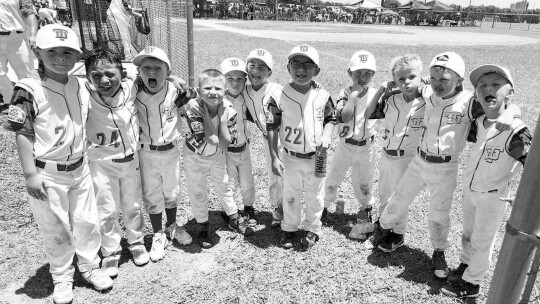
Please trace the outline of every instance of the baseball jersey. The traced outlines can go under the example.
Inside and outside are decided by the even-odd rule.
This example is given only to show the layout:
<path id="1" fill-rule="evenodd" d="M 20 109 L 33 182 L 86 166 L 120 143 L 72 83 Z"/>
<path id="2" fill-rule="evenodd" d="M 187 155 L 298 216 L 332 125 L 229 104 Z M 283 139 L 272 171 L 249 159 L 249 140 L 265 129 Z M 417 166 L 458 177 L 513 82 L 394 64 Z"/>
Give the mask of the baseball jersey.
<path id="1" fill-rule="evenodd" d="M 89 93 L 85 88 L 85 80 L 69 75 L 68 82 L 64 85 L 49 78 L 43 79 L 24 78 L 15 86 L 14 93 L 8 113 L 6 129 L 33 137 L 33 152 L 36 159 L 55 161 L 63 161 L 76 160 L 83 156 L 85 134 L 84 127 L 87 118 Z"/>
<path id="2" fill-rule="evenodd" d="M 271 96 L 268 102 L 268 108 L 266 122 L 268 131 L 279 129 L 279 136 L 282 146 L 290 151 L 303 154 L 315 151 L 322 135 L 324 126 L 328 123 L 336 124 L 337 120 L 333 102 L 328 92 L 322 89 L 318 90 L 311 89 L 305 94 L 299 93 L 288 84 L 283 87 L 281 93 Z"/>
<path id="3" fill-rule="evenodd" d="M 0 31 L 4 32 L 19 31 L 24 31 L 27 29 L 26 20 L 22 18 L 31 15 L 36 15 L 37 13 L 33 4 L 32 0 L 2 0 L 0 3 Z"/>
<path id="4" fill-rule="evenodd" d="M 338 129 L 338 133 L 341 138 L 351 138 L 357 140 L 364 140 L 376 135 L 377 120 L 364 119 L 364 114 L 367 102 L 374 96 L 377 90 L 373 88 L 369 88 L 366 94 L 361 97 L 358 97 L 354 100 L 348 100 L 352 92 L 351 86 L 341 90 L 336 103 L 337 113 L 337 118 L 340 123 Z M 341 120 L 341 111 L 347 102 L 354 102 L 354 114 L 352 119 L 346 123 Z"/>
<path id="5" fill-rule="evenodd" d="M 165 81 L 163 89 L 154 95 L 147 93 L 142 84 L 137 92 L 136 101 L 136 105 L 140 130 L 140 134 L 139 143 L 146 145 L 164 145 L 175 141 L 179 138 L 181 130 L 181 124 L 178 118 L 178 109 L 184 105 L 188 101 L 185 97 L 185 93 L 183 93 L 168 81 Z"/>
<path id="6" fill-rule="evenodd" d="M 204 128 L 203 117 L 191 113 L 186 116 L 186 121 L 190 132 L 186 136 L 186 145 L 200 155 L 209 156 L 216 154 L 220 150 L 218 145 L 213 145 L 206 142 Z M 231 142 L 230 146 L 236 146 L 237 130 L 237 114 L 231 104 L 226 100 L 223 101 L 225 107 L 227 107 L 228 121 L 228 128 L 231 138 Z M 212 122 L 219 133 L 220 117 L 217 115 L 212 118 Z M 200 103 L 204 102 L 199 97 L 198 102 Z"/>
<path id="7" fill-rule="evenodd" d="M 410 102 L 406 102 L 402 93 L 393 95 L 379 103 L 371 117 L 384 118 L 383 122 L 384 134 L 382 134 L 382 139 L 381 146 L 388 150 L 415 150 L 419 145 L 420 138 L 423 132 L 423 127 L 426 104 L 422 97 L 418 97 Z"/>
<path id="8" fill-rule="evenodd" d="M 242 93 L 244 97 L 245 103 L 250 115 L 260 130 L 261 130 L 265 136 L 267 132 L 266 127 L 266 114 L 268 101 L 271 96 L 275 94 L 279 94 L 283 87 L 277 83 L 271 82 L 267 82 L 260 89 L 256 91 L 253 89 L 251 84 L 246 84 Z"/>
<path id="9" fill-rule="evenodd" d="M 226 94 L 225 96 L 225 100 L 232 105 L 237 114 L 236 123 L 236 141 L 228 146 L 232 147 L 240 147 L 244 145 L 248 142 L 251 135 L 250 131 L 247 127 L 247 108 L 244 101 L 243 95 L 241 92 L 237 97 L 233 99 L 233 97 Z"/>
<path id="10" fill-rule="evenodd" d="M 118 92 L 112 97 L 106 97 L 102 96 L 95 90 L 93 90 L 87 85 L 91 95 L 89 107 L 88 119 L 86 125 L 88 155 L 90 160 L 101 160 L 120 159 L 132 154 L 137 150 L 139 131 L 135 101 L 137 92 L 137 88 L 131 80 L 121 81 L 121 86 Z"/>
<path id="11" fill-rule="evenodd" d="M 468 139 L 476 143 L 471 148 L 468 164 L 465 168 L 464 173 L 464 177 L 470 189 L 477 192 L 487 192 L 498 189 L 506 185 L 518 172 L 520 168 L 525 162 L 532 138 L 528 129 L 520 119 L 514 119 L 510 130 L 502 131 L 498 131 L 495 127 L 495 123 L 488 127 L 484 127 L 485 114 L 472 123 Z"/>
<path id="12" fill-rule="evenodd" d="M 430 86 L 425 86 L 422 91 L 422 95 L 426 103 L 424 123 L 425 128 L 424 133 L 421 139 L 420 147 L 424 152 L 440 155 L 457 155 L 462 151 L 465 146 L 471 122 L 475 118 L 483 114 L 483 110 L 479 102 L 474 101 L 472 92 L 468 91 L 461 91 L 455 96 L 451 98 L 445 99 L 435 96 Z"/>

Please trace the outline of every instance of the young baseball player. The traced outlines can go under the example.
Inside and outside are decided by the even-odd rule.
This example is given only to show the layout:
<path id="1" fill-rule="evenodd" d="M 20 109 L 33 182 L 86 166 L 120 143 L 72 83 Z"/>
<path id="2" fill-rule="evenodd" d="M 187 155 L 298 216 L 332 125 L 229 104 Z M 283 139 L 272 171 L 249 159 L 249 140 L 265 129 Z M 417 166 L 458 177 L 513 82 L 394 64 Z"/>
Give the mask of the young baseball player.
<path id="1" fill-rule="evenodd" d="M 281 246 L 286 249 L 292 248 L 301 222 L 302 198 L 303 190 L 306 204 L 304 226 L 307 231 L 300 243 L 302 249 L 307 250 L 317 242 L 321 233 L 321 217 L 324 205 L 324 177 L 315 176 L 315 156 L 316 150 L 328 148 L 331 142 L 331 137 L 334 127 L 337 122 L 332 99 L 327 91 L 320 89 L 312 89 L 311 79 L 320 73 L 318 52 L 313 47 L 306 44 L 302 44 L 293 48 L 288 57 L 287 69 L 292 78 L 291 82 L 283 87 L 282 92 L 273 96 L 269 99 L 266 119 L 273 173 L 283 176 L 283 210 L 284 216 L 281 227 L 284 232 L 280 240 Z M 284 151 L 282 159 L 278 152 L 278 139 L 282 142 Z"/>
<path id="2" fill-rule="evenodd" d="M 376 64 L 374 56 L 370 53 L 362 50 L 353 54 L 349 62 L 348 73 L 352 80 L 352 85 L 342 90 L 336 103 L 337 117 L 339 124 L 338 132 L 340 139 L 335 152 L 325 184 L 325 191 L 323 221 L 326 221 L 327 209 L 336 199 L 338 189 L 348 169 L 352 167 L 351 177 L 355 195 L 360 205 L 357 222 L 352 228 L 349 237 L 362 240 L 366 239 L 366 233 L 373 232 L 374 227 L 371 221 L 371 212 L 374 198 L 372 193 L 375 151 L 375 147 L 372 143 L 377 132 L 376 127 L 377 121 L 365 119 L 364 114 L 367 102 L 372 99 L 377 90 L 368 86 L 376 71 Z"/>
<path id="3" fill-rule="evenodd" d="M 233 193 L 227 173 L 225 152 L 229 145 L 236 143 L 236 124 L 237 114 L 231 104 L 224 100 L 226 81 L 222 73 L 212 68 L 199 74 L 199 91 L 200 97 L 199 101 L 203 109 L 203 117 L 192 113 L 188 114 L 186 118 L 190 133 L 186 137 L 183 149 L 187 180 L 188 193 L 194 216 L 199 226 L 199 230 L 196 238 L 202 248 L 209 248 L 213 246 L 213 242 L 209 235 L 209 221 L 207 190 L 207 173 L 209 173 L 214 185 L 224 211 L 222 215 L 228 222 L 230 228 L 239 232 L 246 236 L 251 236 L 254 232 L 239 214 L 233 198 Z"/>
<path id="4" fill-rule="evenodd" d="M 379 196 L 380 202 L 379 215 L 383 213 L 391 194 L 405 172 L 409 164 L 415 156 L 423 130 L 424 113 L 426 104 L 419 89 L 421 84 L 422 62 L 419 56 L 408 54 L 392 59 L 390 66 L 394 83 L 398 88 L 400 93 L 392 95 L 386 99 L 379 99 L 387 90 L 387 86 L 381 86 L 373 98 L 368 104 L 365 111 L 365 118 L 383 119 L 384 132 L 381 144 L 383 151 L 379 164 Z M 403 245 L 403 235 L 391 232 L 384 243 L 379 244 L 380 249 L 386 252 L 392 251 Z"/>
<path id="5" fill-rule="evenodd" d="M 251 120 L 253 120 L 264 136 L 267 140 L 266 119 L 266 111 L 269 98 L 277 92 L 281 92 L 282 86 L 274 82 L 267 81 L 272 74 L 273 66 L 273 59 L 271 53 L 264 49 L 256 49 L 251 51 L 246 60 L 246 70 L 249 81 L 242 92 L 243 97 Z M 282 188 L 283 187 L 282 178 L 272 172 L 272 167 L 269 146 L 264 149 L 268 167 L 268 179 L 269 197 L 272 208 L 274 209 L 272 213 L 273 219 L 271 223 L 272 227 L 278 227 L 283 217 L 282 203 L 283 199 Z"/>
<path id="6" fill-rule="evenodd" d="M 137 93 L 136 105 L 140 131 L 140 149 L 138 154 L 141 172 L 143 203 L 145 208 L 149 215 L 154 234 L 150 254 L 151 260 L 155 262 L 163 258 L 170 239 L 176 239 L 180 245 L 191 245 L 192 239 L 185 229 L 176 223 L 177 203 L 180 189 L 179 184 L 179 151 L 177 145 L 180 134 L 180 121 L 178 117 L 178 111 L 186 102 L 188 98 L 195 95 L 191 90 L 183 91 L 173 86 L 166 78 L 170 73 L 170 62 L 165 52 L 161 49 L 150 45 L 142 51 L 134 58 L 133 63 L 138 67 L 140 88 Z M 162 218 L 164 210 L 167 220 L 163 231 Z"/>
<path id="7" fill-rule="evenodd" d="M 246 65 L 243 60 L 236 58 L 227 58 L 221 63 L 220 70 L 224 74 L 226 82 L 226 89 L 224 99 L 231 103 L 237 114 L 236 127 L 237 131 L 236 136 L 236 140 L 230 144 L 225 153 L 226 158 L 227 174 L 232 185 L 238 185 L 241 191 L 244 208 L 244 212 L 247 216 L 248 224 L 253 225 L 257 224 L 256 219 L 254 215 L 255 211 L 253 205 L 255 198 L 255 184 L 252 169 L 251 157 L 249 148 L 250 132 L 246 125 L 247 119 L 247 110 L 242 93 L 246 80 Z"/>
<path id="8" fill-rule="evenodd" d="M 405 235 L 409 206 L 417 195 L 425 186 L 429 186 L 432 197 L 428 209 L 428 221 L 430 240 L 434 249 L 432 260 L 434 267 L 434 274 L 437 278 L 444 279 L 448 276 L 449 271 L 446 261 L 444 251 L 449 245 L 448 238 L 450 226 L 450 213 L 453 193 L 457 184 L 458 158 L 466 143 L 466 138 L 472 120 L 484 113 L 479 103 L 474 100 L 472 92 L 463 90 L 462 82 L 465 70 L 464 60 L 457 54 L 453 52 L 446 52 L 436 56 L 430 63 L 430 86 L 424 87 L 423 94 L 426 104 L 424 123 L 425 128 L 417 153 L 389 199 L 388 203 L 379 220 L 380 226 L 375 231 L 373 243 L 376 248 L 383 242 L 390 241 L 402 242 L 403 236 L 394 236 L 396 234 Z M 515 111 L 508 111 L 499 117 L 499 122 L 513 121 Z M 391 231 L 395 234 L 391 240 L 385 240 Z M 397 244 L 390 244 L 389 248 L 396 248 Z"/>
<path id="9" fill-rule="evenodd" d="M 488 269 L 494 242 L 496 234 L 502 222 L 506 209 L 506 202 L 499 198 L 508 196 L 509 181 L 519 172 L 526 159 L 531 140 L 531 136 L 528 129 L 520 119 L 514 119 L 510 129 L 501 132 L 495 128 L 495 123 L 504 110 L 507 104 L 514 97 L 513 80 L 508 69 L 495 65 L 482 65 L 471 72 L 470 79 L 475 88 L 475 95 L 486 113 L 473 122 L 469 135 L 468 140 L 474 142 L 463 176 L 464 184 L 462 205 L 463 211 L 463 226 L 461 263 L 456 271 L 449 277 L 449 282 L 440 290 L 444 295 L 460 298 L 479 296 L 480 284 Z"/>
<path id="10" fill-rule="evenodd" d="M 120 214 L 126 230 L 126 237 L 135 264 L 140 266 L 149 262 L 149 256 L 143 243 L 145 225 L 142 210 L 141 184 L 138 159 L 136 151 L 138 147 L 139 129 L 135 104 L 137 89 L 132 80 L 122 79 L 123 69 L 120 57 L 109 50 L 96 49 L 85 59 L 86 73 L 93 87 L 88 86 L 91 95 L 86 126 L 88 155 L 90 162 L 90 170 L 94 184 L 100 222 L 102 244 L 101 251 L 104 258 L 102 262 L 102 270 L 108 275 L 113 277 L 118 275 L 118 264 L 122 248 L 120 244 L 122 233 L 119 221 Z"/>
<path id="11" fill-rule="evenodd" d="M 30 205 L 35 220 L 44 239 L 46 254 L 54 284 L 53 299 L 55 303 L 71 303 L 73 296 L 72 285 L 74 272 L 73 259 L 77 254 L 77 265 L 82 277 L 99 291 L 111 288 L 113 284 L 112 280 L 100 270 L 98 252 L 100 245 L 99 220 L 90 172 L 83 152 L 85 135 L 84 126 L 87 117 L 89 94 L 84 88 L 84 80 L 68 76 L 68 72 L 73 68 L 81 52 L 75 31 L 57 24 L 43 26 L 38 32 L 36 42 L 40 79 L 28 78 L 22 79 L 15 87 L 7 119 L 6 129 L 16 132 L 16 143 L 30 199 Z"/>

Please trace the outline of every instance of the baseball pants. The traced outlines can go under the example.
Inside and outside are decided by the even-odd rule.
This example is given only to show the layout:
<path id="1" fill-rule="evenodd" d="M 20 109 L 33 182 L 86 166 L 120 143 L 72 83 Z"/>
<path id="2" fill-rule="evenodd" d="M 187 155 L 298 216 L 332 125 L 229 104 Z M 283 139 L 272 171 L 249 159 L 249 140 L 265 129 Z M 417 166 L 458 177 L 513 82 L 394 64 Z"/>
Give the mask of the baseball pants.
<path id="1" fill-rule="evenodd" d="M 55 167 L 47 165 L 44 169 L 37 168 L 38 172 L 46 186 L 48 200 L 42 201 L 30 197 L 30 206 L 35 220 L 44 239 L 45 248 L 47 260 L 50 265 L 50 271 L 54 283 L 72 281 L 74 273 L 73 258 L 76 253 L 79 272 L 84 272 L 99 267 L 100 260 L 98 253 L 100 246 L 99 220 L 90 172 L 88 165 L 84 164 L 71 172 L 57 172 Z"/>
<path id="2" fill-rule="evenodd" d="M 379 182 L 378 187 L 380 204 L 379 207 L 379 216 L 382 214 L 388 203 L 389 198 L 403 176 L 414 157 L 416 151 L 405 150 L 405 151 L 403 156 L 392 156 L 387 154 L 383 151 L 381 151 L 381 156 L 379 164 Z"/>
<path id="3" fill-rule="evenodd" d="M 281 225 L 283 231 L 293 232 L 298 230 L 301 223 L 302 203 L 302 192 L 304 192 L 304 197 L 306 205 L 305 212 L 305 219 L 303 223 L 305 230 L 310 231 L 320 236 L 322 225 L 321 218 L 324 206 L 324 190 L 325 178 L 320 178 L 315 176 L 315 158 L 309 159 L 302 159 L 292 156 L 287 153 L 283 153 L 282 159 L 284 168 L 283 173 L 283 212 L 284 216 Z"/>
<path id="4" fill-rule="evenodd" d="M 13 33 L 10 35 L 0 35 L 0 93 L 3 97 L 4 103 L 9 104 L 12 96 L 14 87 L 11 81 L 7 75 L 8 71 L 8 61 L 19 80 L 27 77 L 34 69 L 34 63 L 29 53 L 29 51 L 24 39 L 26 34 L 22 33 Z"/>
<path id="5" fill-rule="evenodd" d="M 427 186 L 429 186 L 431 194 L 431 198 L 428 209 L 428 222 L 430 239 L 432 246 L 436 249 L 444 250 L 449 246 L 448 237 L 450 226 L 450 215 L 453 193 L 457 184 L 458 156 L 453 156 L 452 161 L 445 163 L 430 163 L 425 161 L 417 154 L 412 161 L 397 186 L 395 191 L 388 200 L 388 204 L 381 216 L 379 220 L 382 228 L 387 229 L 393 229 L 394 233 L 405 234 L 408 215 L 410 205 L 421 190 Z"/>
<path id="6" fill-rule="evenodd" d="M 338 144 L 331 163 L 329 172 L 325 182 L 325 187 L 324 207 L 328 208 L 336 200 L 338 189 L 347 171 L 352 167 L 351 177 L 353 189 L 361 210 L 371 207 L 374 203 L 373 190 L 373 177 L 375 161 L 375 148 L 370 141 L 364 146 L 356 146 L 344 143 L 342 139 Z"/>
<path id="7" fill-rule="evenodd" d="M 119 222 L 120 214 L 125 227 L 125 231 L 128 244 L 133 244 L 139 242 L 143 243 L 145 225 L 142 212 L 141 181 L 138 160 L 136 156 L 133 160 L 123 163 L 112 162 L 111 160 L 90 162 L 90 169 L 93 181 L 99 217 L 101 237 L 101 253 L 106 257 L 122 250 L 120 243 L 122 235 L 122 229 Z"/>
<path id="8" fill-rule="evenodd" d="M 467 264 L 468 266 L 462 277 L 464 280 L 473 284 L 480 284 L 489 267 L 491 259 L 495 237 L 503 220 L 507 206 L 506 202 L 500 200 L 500 197 L 506 197 L 508 192 L 503 189 L 493 193 L 480 193 L 464 189 L 462 206 L 463 210 L 463 226 L 461 262 Z"/>
<path id="9" fill-rule="evenodd" d="M 177 145 L 172 149 L 165 151 L 151 151 L 146 149 L 147 145 L 138 151 L 142 186 L 143 204 L 146 210 L 150 214 L 160 214 L 166 209 L 177 208 L 177 200 L 180 191 L 179 182 L 179 151 Z"/>
<path id="10" fill-rule="evenodd" d="M 229 178 L 227 174 L 225 155 L 221 150 L 215 154 L 210 156 L 203 156 L 191 151 L 184 143 L 184 162 L 186 170 L 186 181 L 188 194 L 192 208 L 192 211 L 197 223 L 202 223 L 207 222 L 209 218 L 208 205 L 208 197 L 207 174 L 209 173 L 223 209 L 228 216 L 238 212 L 236 204 L 233 198 L 233 190 L 229 183 Z"/>
<path id="11" fill-rule="evenodd" d="M 253 175 L 251 157 L 249 147 L 248 145 L 242 152 L 225 152 L 227 172 L 231 186 L 239 186 L 242 197 L 243 205 L 246 206 L 253 206 L 255 199 L 255 183 Z"/>
<path id="12" fill-rule="evenodd" d="M 269 197 L 272 209 L 278 208 L 278 206 L 282 204 L 283 200 L 283 178 L 277 175 L 272 172 L 272 160 L 270 154 L 270 150 L 267 140 L 264 144 L 265 148 L 264 149 L 267 162 L 268 174 L 268 181 Z M 282 147 L 278 146 L 279 153 L 282 154 Z"/>

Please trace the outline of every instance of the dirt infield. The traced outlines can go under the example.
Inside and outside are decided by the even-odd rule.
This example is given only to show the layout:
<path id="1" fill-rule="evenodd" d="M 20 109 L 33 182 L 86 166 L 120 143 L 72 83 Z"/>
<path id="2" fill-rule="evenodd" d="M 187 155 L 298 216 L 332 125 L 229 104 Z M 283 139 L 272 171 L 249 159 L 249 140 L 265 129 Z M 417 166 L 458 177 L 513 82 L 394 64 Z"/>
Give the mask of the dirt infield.
<path id="1" fill-rule="evenodd" d="M 326 23 L 322 26 L 318 23 L 280 22 L 270 21 L 245 21 L 207 20 L 195 19 L 195 26 L 209 27 L 218 30 L 232 32 L 248 36 L 291 41 L 351 42 L 367 42 L 382 44 L 407 45 L 444 45 L 467 46 L 496 45 L 519 45 L 540 43 L 539 39 L 502 34 L 495 34 L 479 33 L 468 31 L 457 31 L 456 29 L 432 28 L 386 25 L 364 25 L 333 23 Z M 300 31 L 290 31 L 291 28 L 303 29 Z"/>

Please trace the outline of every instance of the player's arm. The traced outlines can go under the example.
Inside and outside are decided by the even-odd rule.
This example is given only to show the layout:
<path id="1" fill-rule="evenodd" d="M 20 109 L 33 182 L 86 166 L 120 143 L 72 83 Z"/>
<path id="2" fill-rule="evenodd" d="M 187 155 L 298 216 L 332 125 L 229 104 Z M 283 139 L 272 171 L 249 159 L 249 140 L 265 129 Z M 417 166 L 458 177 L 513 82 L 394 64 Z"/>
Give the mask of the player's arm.
<path id="1" fill-rule="evenodd" d="M 202 116 L 203 120 L 204 132 L 204 138 L 208 144 L 215 145 L 213 146 L 218 146 L 219 144 L 218 130 L 215 127 L 209 114 L 208 108 L 204 102 L 202 102 L 203 112 L 204 110 L 204 115 Z"/>
<path id="2" fill-rule="evenodd" d="M 367 101 L 366 108 L 364 114 L 364 119 L 379 119 L 384 118 L 384 108 L 387 100 L 391 95 L 396 94 L 392 90 L 395 86 L 393 81 L 385 82 L 381 85 L 372 98 Z"/>
<path id="3" fill-rule="evenodd" d="M 281 125 L 281 120 L 282 112 L 279 108 L 275 99 L 271 97 L 269 100 L 267 105 L 266 118 L 267 137 L 272 163 L 272 169 L 273 173 L 279 176 L 282 176 L 282 172 L 284 168 L 278 152 L 279 129 Z"/>
<path id="4" fill-rule="evenodd" d="M 28 28 L 28 33 L 27 38 L 29 45 L 32 49 L 35 48 L 37 29 L 38 31 L 38 25 L 37 12 L 33 3 L 32 0 L 21 0 L 20 4 L 20 10 L 26 19 L 26 23 Z"/>
<path id="5" fill-rule="evenodd" d="M 21 133 L 17 133 L 16 138 L 16 143 L 20 161 L 26 181 L 27 190 L 30 196 L 36 199 L 44 201 L 48 198 L 47 193 L 46 186 L 41 177 L 38 173 L 34 162 L 33 149 L 33 137 Z"/>
<path id="6" fill-rule="evenodd" d="M 227 147 L 236 140 L 235 127 L 236 129 L 236 113 L 230 113 L 233 111 L 232 107 L 225 107 L 222 102 L 218 109 L 219 121 L 219 129 L 218 133 L 219 143 L 219 148 L 226 152 Z"/>
<path id="7" fill-rule="evenodd" d="M 500 131 L 510 130 L 515 117 L 516 118 L 522 117 L 521 116 L 521 111 L 519 107 L 515 104 L 509 103 L 506 107 L 505 112 L 501 113 L 496 123 L 496 129 Z"/>
<path id="8" fill-rule="evenodd" d="M 332 136 L 335 126 L 338 122 L 337 121 L 336 112 L 331 97 L 329 97 L 327 102 L 325 106 L 324 114 L 323 127 L 324 125 L 323 132 L 321 138 L 319 147 L 325 149 L 329 148 L 332 140 Z"/>
<path id="9" fill-rule="evenodd" d="M 339 123 L 344 123 L 350 121 L 350 120 L 354 114 L 354 105 L 351 105 L 351 102 L 349 102 L 349 97 L 345 91 L 346 90 L 341 90 L 341 91 L 337 99 L 335 107 L 336 109 L 336 116 Z M 352 113 L 351 110 L 351 106 L 352 108 Z"/>

